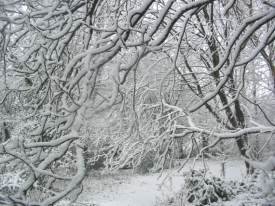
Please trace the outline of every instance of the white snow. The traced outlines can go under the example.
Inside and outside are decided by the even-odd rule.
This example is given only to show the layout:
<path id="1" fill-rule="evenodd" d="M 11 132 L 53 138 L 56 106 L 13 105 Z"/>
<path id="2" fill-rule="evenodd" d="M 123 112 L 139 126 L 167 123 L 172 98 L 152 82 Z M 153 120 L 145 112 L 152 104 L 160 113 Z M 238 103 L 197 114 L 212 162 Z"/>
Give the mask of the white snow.
<path id="1" fill-rule="evenodd" d="M 166 177 L 167 173 L 162 175 L 161 178 L 159 173 L 147 175 L 126 175 L 117 174 L 105 176 L 102 180 L 95 177 L 88 177 L 89 180 L 85 183 L 88 187 L 84 192 L 79 199 L 81 203 L 90 202 L 97 205 L 102 206 L 151 206 L 155 204 L 157 200 L 163 200 L 168 198 L 172 196 L 180 189 L 183 183 L 184 179 L 180 174 L 171 176 L 163 183 L 164 178 Z"/>
<path id="2" fill-rule="evenodd" d="M 184 177 L 180 174 L 183 172 L 187 172 L 193 167 L 193 163 L 191 160 L 186 166 L 183 171 L 177 173 L 177 169 L 167 170 L 160 176 L 160 173 L 157 173 L 145 175 L 137 175 L 125 170 L 116 172 L 115 174 L 93 174 L 93 170 L 84 182 L 84 190 L 76 202 L 78 205 L 91 203 L 97 206 L 154 206 L 158 201 L 165 200 L 171 197 L 182 188 L 184 181 Z M 245 175 L 245 168 L 240 160 L 233 160 L 225 163 L 226 173 L 225 179 L 229 180 L 242 180 Z M 214 176 L 221 176 L 221 162 L 211 160 L 207 162 L 207 167 Z M 197 162 L 195 165 L 195 169 L 203 169 L 204 167 L 203 162 Z"/>

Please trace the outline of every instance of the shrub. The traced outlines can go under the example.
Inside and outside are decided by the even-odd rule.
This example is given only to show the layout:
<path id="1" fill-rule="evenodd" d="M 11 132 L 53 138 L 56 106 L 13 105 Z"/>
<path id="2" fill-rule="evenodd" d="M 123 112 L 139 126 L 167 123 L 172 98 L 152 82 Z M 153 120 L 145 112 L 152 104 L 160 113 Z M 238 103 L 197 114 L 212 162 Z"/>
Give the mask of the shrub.
<path id="1" fill-rule="evenodd" d="M 194 204 L 195 205 L 201 206 L 202 205 L 206 205 L 210 203 L 216 202 L 220 200 L 226 201 L 230 199 L 234 194 L 232 188 L 228 187 L 228 185 L 223 181 L 219 178 L 215 177 L 206 178 L 204 177 L 204 173 L 200 171 L 192 171 L 191 176 L 187 177 L 185 182 L 187 191 L 187 201 Z"/>
<path id="2" fill-rule="evenodd" d="M 194 170 L 189 173 L 186 176 L 185 182 L 184 186 L 180 192 L 176 194 L 173 198 L 171 198 L 164 203 L 158 204 L 164 206 L 170 205 L 168 206 L 179 206 L 188 205 L 187 202 L 191 205 L 195 206 L 199 206 L 210 205 L 217 202 L 223 201 L 227 201 L 233 199 L 237 195 L 246 191 L 249 190 L 248 186 L 242 182 L 230 181 L 225 181 L 217 177 L 212 176 L 207 178 L 204 171 L 198 171 Z"/>

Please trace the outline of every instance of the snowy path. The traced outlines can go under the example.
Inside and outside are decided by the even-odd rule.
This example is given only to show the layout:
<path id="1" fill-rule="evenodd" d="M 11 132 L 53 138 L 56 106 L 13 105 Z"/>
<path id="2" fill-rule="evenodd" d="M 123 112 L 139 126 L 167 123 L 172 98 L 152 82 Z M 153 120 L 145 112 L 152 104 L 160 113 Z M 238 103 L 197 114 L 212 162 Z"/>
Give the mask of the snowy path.
<path id="1" fill-rule="evenodd" d="M 163 181 L 165 177 L 167 177 L 168 171 L 167 171 L 160 177 L 159 173 L 144 175 L 129 174 L 127 171 L 119 171 L 119 173 L 111 175 L 90 175 L 85 182 L 84 191 L 78 199 L 77 203 L 92 203 L 98 206 L 154 206 L 157 201 L 167 199 L 180 190 L 185 178 L 173 170 L 169 174 L 169 178 Z M 235 179 L 241 180 L 244 175 L 244 168 L 240 162 L 236 160 L 226 164 L 226 179 L 230 180 Z M 209 169 L 214 175 L 219 176 L 221 169 L 220 162 L 211 161 L 207 163 Z M 195 168 L 203 168 L 203 163 L 198 163 Z M 186 172 L 191 165 L 190 164 L 185 169 Z"/>
<path id="2" fill-rule="evenodd" d="M 95 178 L 90 178 L 88 182 L 85 185 L 85 190 L 79 199 L 81 203 L 91 202 L 97 205 L 102 206 L 151 206 L 155 204 L 157 200 L 165 199 L 171 196 L 180 189 L 183 183 L 184 178 L 180 174 L 171 176 L 167 180 L 163 182 L 166 175 L 159 177 L 159 174 L 144 175 L 122 176 L 108 176 L 104 178 L 99 180 Z"/>

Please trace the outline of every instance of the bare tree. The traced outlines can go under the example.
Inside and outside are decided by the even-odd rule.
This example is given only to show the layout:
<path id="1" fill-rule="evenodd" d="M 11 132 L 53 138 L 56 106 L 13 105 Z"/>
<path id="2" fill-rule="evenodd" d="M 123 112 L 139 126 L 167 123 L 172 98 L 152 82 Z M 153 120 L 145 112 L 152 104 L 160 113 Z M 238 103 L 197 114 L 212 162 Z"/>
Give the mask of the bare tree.
<path id="1" fill-rule="evenodd" d="M 222 1 L 209 0 L 183 1 L 170 0 L 166 1 L 145 0 L 147 1 L 97 0 L 90 1 L 76 0 L 65 1 L 47 0 L 14 1 L 1 0 L 0 5 L 1 56 L 0 63 L 3 83 L 2 105 L 11 96 L 16 99 L 21 116 L 26 116 L 20 121 L 31 122 L 31 126 L 25 125 L 24 134 L 13 136 L 6 142 L 1 143 L 0 152 L 2 156 L 0 163 L 19 168 L 24 178 L 13 200 L 25 204 L 30 201 L 40 205 L 52 205 L 79 187 L 85 175 L 85 160 L 83 155 L 87 138 L 84 130 L 99 115 L 105 115 L 112 107 L 115 114 L 112 118 L 118 118 L 120 113 L 119 106 L 128 102 L 124 115 L 129 115 L 130 123 L 124 127 L 125 136 L 116 136 L 113 132 L 106 155 L 111 164 L 122 166 L 131 161 L 137 165 L 144 154 L 154 147 L 157 152 L 159 166 L 172 154 L 170 149 L 178 137 L 188 139 L 191 144 L 189 148 L 191 154 L 197 141 L 203 137 L 208 137 L 208 145 L 199 150 L 200 154 L 217 144 L 222 140 L 235 139 L 242 155 L 248 158 L 246 145 L 249 134 L 260 133 L 273 133 L 275 126 L 269 119 L 267 126 L 254 122 L 248 125 L 239 99 L 246 76 L 245 71 L 258 55 L 262 54 L 267 60 L 272 52 L 266 53 L 267 48 L 274 44 L 274 25 L 275 9 L 273 4 L 266 1 L 256 1 L 258 9 L 248 7 L 252 12 L 240 16 L 242 1 L 231 1 L 224 5 Z M 205 111 L 203 106 L 220 126 L 214 127 L 197 124 L 198 116 Z M 144 85 L 152 76 L 151 71 L 161 74 L 153 88 L 154 92 L 147 92 L 151 89 Z M 31 194 L 39 186 L 46 188 L 41 199 L 33 199 Z M 178 98 L 185 93 L 192 94 L 192 99 L 184 105 Z M 67 175 L 59 172 L 65 161 L 72 169 Z M 177 95 L 168 93 L 178 87 Z M 164 57 L 166 65 L 158 66 Z M 260 34 L 263 28 L 267 29 L 264 34 Z M 59 182 L 64 183 L 64 187 L 60 188 Z"/>

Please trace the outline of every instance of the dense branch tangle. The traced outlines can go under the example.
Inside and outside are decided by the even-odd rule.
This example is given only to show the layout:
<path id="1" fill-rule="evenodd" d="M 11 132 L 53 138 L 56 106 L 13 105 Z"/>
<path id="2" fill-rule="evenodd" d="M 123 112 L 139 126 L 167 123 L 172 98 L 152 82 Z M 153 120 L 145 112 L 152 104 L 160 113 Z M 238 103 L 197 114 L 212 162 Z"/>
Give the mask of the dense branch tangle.
<path id="1" fill-rule="evenodd" d="M 208 130 L 192 124 L 192 116 L 204 106 L 215 118 L 216 122 L 233 131 L 225 133 L 221 138 L 237 138 L 248 133 L 244 121 L 230 108 L 233 104 L 240 109 L 238 98 L 242 88 L 231 78 L 236 70 L 245 72 L 246 67 L 267 45 L 274 44 L 274 26 L 275 8 L 267 4 L 250 13 L 240 17 L 238 4 L 244 4 L 240 1 L 233 1 L 228 5 L 223 5 L 223 1 L 213 0 L 181 1 L 172 0 L 162 1 L 147 0 L 143 1 L 104 0 L 84 1 L 80 0 L 62 1 L 50 0 L 14 1 L 0 0 L 1 64 L 0 64 L 5 82 L 5 97 L 15 91 L 23 100 L 23 106 L 28 112 L 28 119 L 39 120 L 38 127 L 27 138 L 17 137 L 1 146 L 1 153 L 25 165 L 30 174 L 18 192 L 18 201 L 28 201 L 29 192 L 42 174 L 48 181 L 62 179 L 55 170 L 58 160 L 69 154 L 74 156 L 72 161 L 77 162 L 75 176 L 64 179 L 71 182 L 65 190 L 45 198 L 41 201 L 41 205 L 50 205 L 62 198 L 79 185 L 84 177 L 85 171 L 83 156 L 83 130 L 97 114 L 106 112 L 126 99 L 127 89 L 138 86 L 131 83 L 130 71 L 150 73 L 142 68 L 146 59 L 164 55 L 169 56 L 170 66 L 166 71 L 176 71 L 180 78 L 197 97 L 195 104 L 178 106 L 177 101 L 169 102 L 165 96 L 165 91 L 161 91 L 156 105 L 151 107 L 161 117 L 167 115 L 165 131 L 150 132 L 151 136 L 144 142 L 153 141 L 156 146 L 163 147 L 164 141 L 158 141 L 159 137 L 163 138 L 179 136 L 173 132 L 179 123 L 175 115 L 183 116 L 189 120 L 184 122 L 188 125 L 180 125 L 178 128 L 198 133 L 211 134 Z M 144 111 L 142 100 L 137 97 L 132 103 L 136 122 L 128 131 L 126 140 L 122 138 L 118 143 L 130 141 L 128 137 L 133 133 L 133 127 L 137 127 L 136 134 L 141 137 L 142 123 L 138 124 Z M 136 142 L 128 142 L 123 150 L 129 154 L 134 145 L 138 145 L 137 150 L 120 161 L 122 165 L 144 152 L 148 147 Z M 258 36 L 258 47 L 250 46 L 254 36 Z M 252 55 L 244 59 L 242 57 L 247 51 L 253 49 Z M 266 132 L 272 132 L 275 125 L 263 127 Z M 221 100 L 221 112 L 214 109 Z M 259 124 L 252 132 L 262 132 Z M 161 120 L 155 117 L 150 117 L 153 122 Z M 224 121 L 224 109 L 229 122 Z M 136 96 L 137 90 L 127 93 Z M 259 35 L 262 29 L 266 29 L 265 34 Z M 237 124 L 232 120 L 234 114 Z M 155 66 L 148 67 L 155 71 Z M 195 81 L 196 87 L 191 84 Z M 20 76 L 14 79 L 14 75 Z M 23 78 L 25 83 L 20 82 Z M 135 107 L 139 103 L 140 107 Z M 19 140 L 19 144 L 14 144 Z"/>

